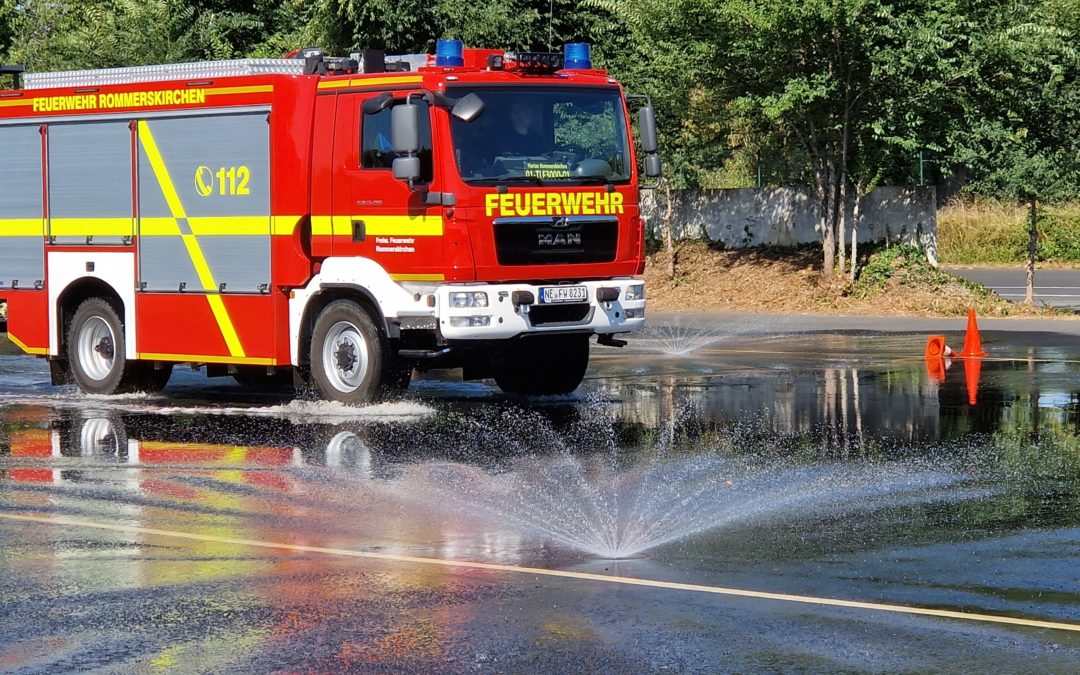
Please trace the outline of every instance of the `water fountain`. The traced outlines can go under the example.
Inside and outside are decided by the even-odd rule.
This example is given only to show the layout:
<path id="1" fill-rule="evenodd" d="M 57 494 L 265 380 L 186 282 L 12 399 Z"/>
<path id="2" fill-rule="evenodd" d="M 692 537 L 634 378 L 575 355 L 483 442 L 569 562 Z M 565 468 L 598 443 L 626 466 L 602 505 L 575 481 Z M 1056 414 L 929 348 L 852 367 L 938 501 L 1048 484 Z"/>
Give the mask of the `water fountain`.
<path id="1" fill-rule="evenodd" d="M 671 356 L 684 356 L 706 347 L 726 337 L 726 333 L 714 328 L 701 328 L 684 323 L 679 319 L 673 323 L 650 326 L 643 332 L 644 342 L 663 354 Z"/>
<path id="2" fill-rule="evenodd" d="M 747 451 L 756 442 L 739 427 L 701 439 L 686 423 L 689 416 L 673 409 L 673 425 L 651 434 L 650 447 L 627 448 L 617 440 L 609 408 L 593 400 L 569 426 L 557 428 L 537 411 L 513 410 L 502 413 L 515 424 L 479 423 L 476 428 L 460 427 L 455 443 L 474 447 L 482 457 L 501 447 L 505 454 L 496 465 L 479 466 L 459 461 L 460 452 L 406 468 L 396 489 L 443 513 L 453 511 L 464 521 L 479 516 L 497 529 L 512 531 L 604 558 L 635 557 L 653 548 L 715 529 L 815 514 L 834 514 L 967 497 L 976 492 L 965 487 L 968 477 L 939 463 L 858 460 L 841 464 L 831 459 L 799 460 L 798 438 L 788 452 L 774 446 L 784 440 L 770 435 L 761 451 Z M 529 429 L 527 434 L 514 433 L 513 429 Z"/>

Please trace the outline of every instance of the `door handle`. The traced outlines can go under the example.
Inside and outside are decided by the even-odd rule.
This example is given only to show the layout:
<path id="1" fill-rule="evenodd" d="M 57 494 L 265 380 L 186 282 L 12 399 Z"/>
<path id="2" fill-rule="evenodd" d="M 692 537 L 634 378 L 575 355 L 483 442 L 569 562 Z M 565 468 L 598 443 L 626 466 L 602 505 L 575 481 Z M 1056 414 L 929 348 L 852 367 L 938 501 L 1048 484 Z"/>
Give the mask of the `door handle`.
<path id="1" fill-rule="evenodd" d="M 366 237 L 366 228 L 365 221 L 361 220 L 354 220 L 352 222 L 352 242 L 363 242 Z"/>

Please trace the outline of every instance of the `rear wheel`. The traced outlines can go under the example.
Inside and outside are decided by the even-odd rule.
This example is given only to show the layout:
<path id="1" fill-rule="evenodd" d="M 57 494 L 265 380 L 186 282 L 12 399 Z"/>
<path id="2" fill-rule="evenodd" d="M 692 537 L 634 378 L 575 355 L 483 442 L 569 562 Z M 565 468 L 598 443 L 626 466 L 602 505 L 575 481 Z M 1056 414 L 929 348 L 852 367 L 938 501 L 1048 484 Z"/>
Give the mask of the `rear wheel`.
<path id="1" fill-rule="evenodd" d="M 388 382 L 388 350 L 386 338 L 368 313 L 356 303 L 345 300 L 338 300 L 329 304 L 319 315 L 312 334 L 310 361 L 312 377 L 318 391 L 324 399 L 350 404 L 361 404 L 375 400 Z"/>
<path id="2" fill-rule="evenodd" d="M 79 305 L 71 322 L 67 337 L 67 351 L 73 379 L 81 391 L 93 394 L 109 394 L 127 391 L 132 387 L 135 367 L 127 362 L 125 355 L 125 338 L 123 325 L 114 307 L 102 298 L 91 298 Z"/>
<path id="3" fill-rule="evenodd" d="M 589 335 L 558 335 L 527 338 L 517 341 L 503 356 L 503 363 L 497 367 L 494 378 L 501 390 L 509 394 L 524 395 L 558 395 L 572 393 L 580 384 L 587 368 L 589 356 Z"/>

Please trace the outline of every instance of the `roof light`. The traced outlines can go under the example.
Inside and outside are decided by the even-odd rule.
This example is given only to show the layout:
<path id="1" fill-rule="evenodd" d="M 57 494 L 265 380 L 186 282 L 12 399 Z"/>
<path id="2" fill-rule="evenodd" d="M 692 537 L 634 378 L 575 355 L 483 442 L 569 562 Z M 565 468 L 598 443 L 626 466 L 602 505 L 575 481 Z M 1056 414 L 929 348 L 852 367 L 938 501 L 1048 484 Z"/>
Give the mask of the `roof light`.
<path id="1" fill-rule="evenodd" d="M 544 72 L 553 72 L 562 68 L 562 57 L 559 53 L 535 52 L 518 52 L 510 51 L 503 54 L 500 60 L 497 56 L 493 59 L 489 59 L 489 67 L 510 71 L 517 70 L 535 73 Z"/>
<path id="2" fill-rule="evenodd" d="M 564 69 L 592 69 L 590 51 L 590 47 L 588 43 L 568 43 L 564 45 Z"/>
<path id="3" fill-rule="evenodd" d="M 438 39 L 436 45 L 436 54 L 435 65 L 439 67 L 460 67 L 464 66 L 464 46 L 462 40 L 454 39 Z"/>

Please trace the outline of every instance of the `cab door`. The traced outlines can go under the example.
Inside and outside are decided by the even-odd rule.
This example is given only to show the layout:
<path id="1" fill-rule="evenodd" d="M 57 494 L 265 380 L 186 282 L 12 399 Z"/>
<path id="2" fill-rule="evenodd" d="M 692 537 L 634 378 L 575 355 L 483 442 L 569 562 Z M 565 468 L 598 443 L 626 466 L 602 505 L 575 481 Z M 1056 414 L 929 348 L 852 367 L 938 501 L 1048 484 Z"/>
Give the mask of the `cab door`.
<path id="1" fill-rule="evenodd" d="M 393 177 L 392 164 L 395 157 L 391 143 L 391 107 L 405 103 L 406 91 L 397 91 L 391 105 L 365 112 L 363 102 L 375 99 L 384 92 L 345 93 L 338 96 L 337 123 L 332 190 L 333 256 L 362 256 L 375 260 L 396 280 L 443 280 L 443 206 L 425 204 L 423 191 Z M 434 174 L 433 148 L 429 105 L 415 94 L 412 101 L 420 107 L 422 185 L 432 190 L 438 190 L 439 177 Z"/>

